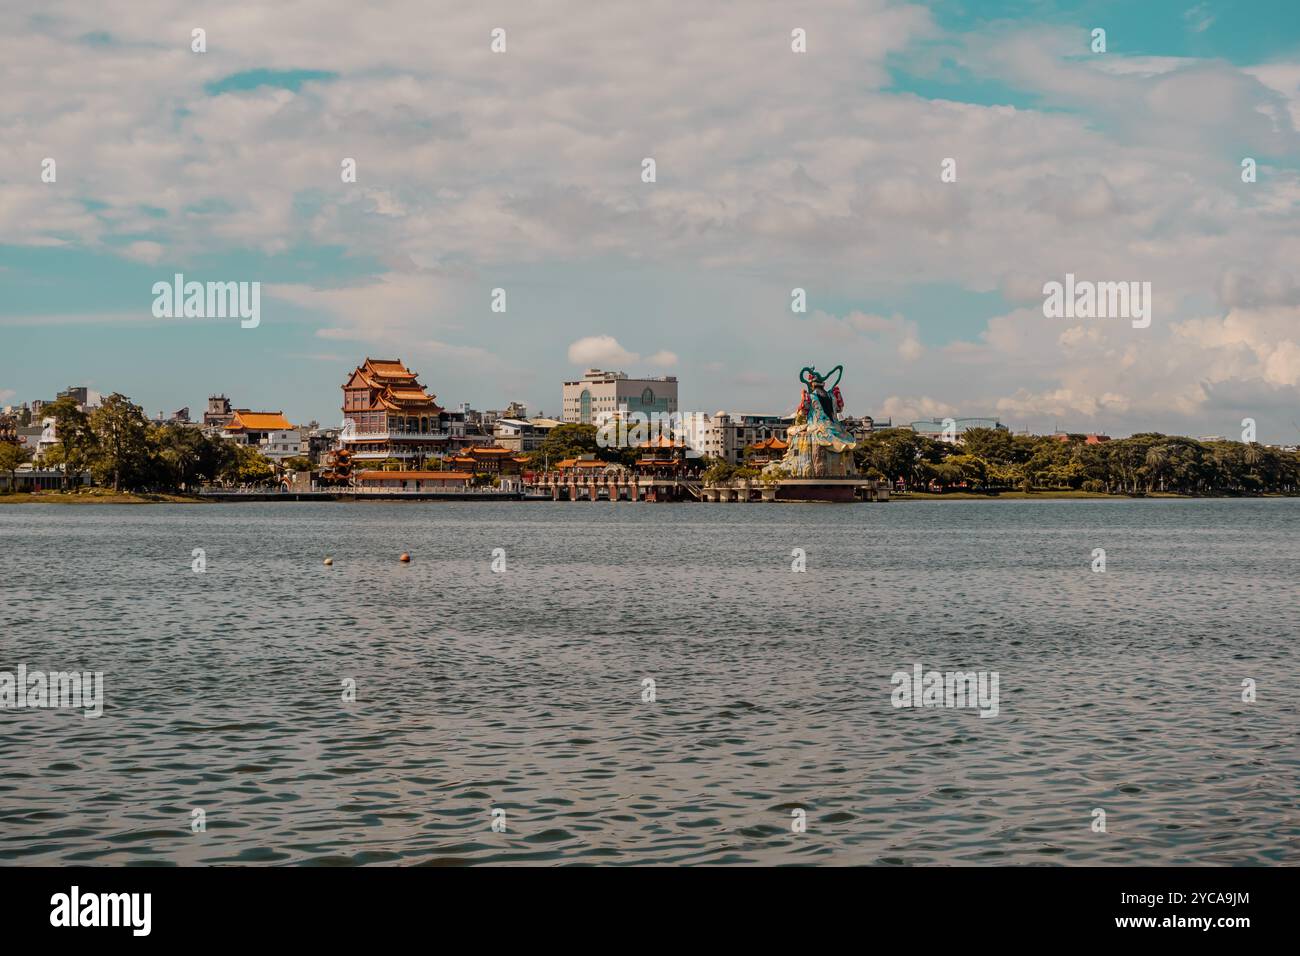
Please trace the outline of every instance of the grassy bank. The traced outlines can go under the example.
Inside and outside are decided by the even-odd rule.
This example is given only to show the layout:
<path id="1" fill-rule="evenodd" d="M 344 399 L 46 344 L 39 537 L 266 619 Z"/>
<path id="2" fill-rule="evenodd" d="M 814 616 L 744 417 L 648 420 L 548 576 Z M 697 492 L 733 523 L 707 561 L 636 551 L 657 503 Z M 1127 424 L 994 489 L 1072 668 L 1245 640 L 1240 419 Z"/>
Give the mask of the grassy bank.
<path id="1" fill-rule="evenodd" d="M 212 503 L 204 499 L 194 496 L 121 492 L 95 488 L 72 492 L 44 491 L 38 492 L 0 493 L 0 504 L 139 504 L 162 503 Z"/>

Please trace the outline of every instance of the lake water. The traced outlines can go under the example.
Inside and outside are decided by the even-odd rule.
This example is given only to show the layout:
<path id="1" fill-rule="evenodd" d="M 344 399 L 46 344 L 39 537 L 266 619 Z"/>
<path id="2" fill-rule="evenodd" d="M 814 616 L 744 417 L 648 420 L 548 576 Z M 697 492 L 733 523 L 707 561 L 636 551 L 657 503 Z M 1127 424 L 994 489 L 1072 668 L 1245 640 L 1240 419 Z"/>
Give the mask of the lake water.
<path id="1" fill-rule="evenodd" d="M 0 508 L 0 668 L 103 671 L 106 702 L 98 720 L 74 710 L 0 709 L 0 861 L 10 864 L 562 864 L 1300 864 L 1300 712 L 1297 595 L 1300 572 L 1300 500 L 897 502 L 879 505 L 479 503 L 18 506 Z M 892 673 L 922 669 L 998 672 L 999 710 L 893 707 Z M 792 572 L 793 549 L 804 549 L 806 572 Z M 1106 572 L 1092 571 L 1096 548 L 1105 549 Z M 195 548 L 204 549 L 205 572 L 191 570 Z M 491 571 L 496 548 L 504 549 L 505 572 Z M 356 681 L 356 702 L 343 701 L 345 680 Z M 1254 702 L 1242 701 L 1245 679 L 1256 681 Z"/>

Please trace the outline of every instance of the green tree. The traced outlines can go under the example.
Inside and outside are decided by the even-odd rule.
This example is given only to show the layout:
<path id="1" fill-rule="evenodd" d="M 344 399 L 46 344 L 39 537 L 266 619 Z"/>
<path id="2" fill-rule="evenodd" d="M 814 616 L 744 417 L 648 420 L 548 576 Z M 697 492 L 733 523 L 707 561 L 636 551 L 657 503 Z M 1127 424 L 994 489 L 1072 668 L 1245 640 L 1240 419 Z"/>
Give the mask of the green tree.
<path id="1" fill-rule="evenodd" d="M 218 435 L 203 435 L 195 465 L 196 478 L 208 481 L 217 481 L 236 459 L 238 446 L 236 442 Z"/>
<path id="2" fill-rule="evenodd" d="M 855 453 L 855 459 L 862 471 L 872 467 L 893 481 L 901 479 L 910 484 L 924 483 L 932 474 L 931 466 L 940 463 L 950 451 L 949 446 L 917 434 L 908 428 L 894 428 L 872 432 L 859 442 L 859 446 Z"/>
<path id="3" fill-rule="evenodd" d="M 71 475 L 77 475 L 84 471 L 94 455 L 96 447 L 96 436 L 90 424 L 90 417 L 79 408 L 75 400 L 69 395 L 64 395 L 42 409 L 42 416 L 54 419 L 58 453 L 50 462 L 63 468 L 62 484 L 66 489 Z"/>
<path id="4" fill-rule="evenodd" d="M 536 450 L 531 453 L 531 465 L 536 468 L 544 467 L 548 464 L 552 467 L 559 461 L 591 454 L 604 461 L 622 461 L 622 449 L 612 447 L 600 448 L 597 442 L 597 426 L 575 423 L 567 423 L 555 427 L 547 435 Z"/>
<path id="5" fill-rule="evenodd" d="M 987 484 L 989 467 L 988 463 L 978 456 L 971 454 L 951 455 L 947 460 L 946 464 L 956 469 L 961 481 L 973 488 L 982 488 Z"/>
<path id="6" fill-rule="evenodd" d="M 31 460 L 32 456 L 31 452 L 24 447 L 13 442 L 0 442 L 0 471 L 8 472 L 10 477 L 9 488 L 10 492 L 16 490 L 16 473 L 19 467 Z"/>
<path id="7" fill-rule="evenodd" d="M 234 456 L 224 467 L 221 473 L 221 478 L 241 483 L 255 484 L 270 480 L 275 474 L 274 466 L 257 448 L 232 442 L 234 449 Z"/>
<path id="8" fill-rule="evenodd" d="M 1022 463 L 1028 460 L 1032 453 L 1033 447 L 1032 441 L 1025 441 L 1023 436 L 1013 436 L 1008 430 L 991 428 L 971 428 L 962 433 L 962 450 L 967 454 L 978 457 L 991 464 L 1007 465 Z"/>
<path id="9" fill-rule="evenodd" d="M 120 491 L 124 487 L 139 487 L 148 472 L 150 446 L 148 438 L 149 422 L 142 408 L 119 393 L 112 393 L 90 416 L 89 426 L 96 440 L 92 460 L 92 472 L 101 483 L 111 480 L 114 491 Z"/>
<path id="10" fill-rule="evenodd" d="M 157 483 L 176 490 L 190 490 L 199 477 L 199 471 L 204 455 L 205 436 L 197 428 L 173 424 L 151 427 L 148 438 L 156 461 Z"/>
<path id="11" fill-rule="evenodd" d="M 989 463 L 986 478 L 988 486 L 999 488 L 1011 488 L 1019 486 L 1026 480 L 1023 465 L 1017 464 Z"/>
<path id="12" fill-rule="evenodd" d="M 1148 492 L 1153 491 L 1155 482 L 1159 478 L 1162 492 L 1164 488 L 1164 474 L 1169 458 L 1168 450 L 1164 446 L 1154 445 L 1147 450 L 1144 460 L 1144 464 L 1149 474 Z"/>

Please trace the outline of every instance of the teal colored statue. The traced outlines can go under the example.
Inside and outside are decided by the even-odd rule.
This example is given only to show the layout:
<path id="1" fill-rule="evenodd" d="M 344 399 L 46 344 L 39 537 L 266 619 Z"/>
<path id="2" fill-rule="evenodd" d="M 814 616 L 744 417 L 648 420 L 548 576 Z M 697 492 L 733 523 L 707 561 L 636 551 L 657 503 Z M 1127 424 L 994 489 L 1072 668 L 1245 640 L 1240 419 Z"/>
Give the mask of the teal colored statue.
<path id="1" fill-rule="evenodd" d="M 839 383 L 843 370 L 840 364 L 823 377 L 814 367 L 805 367 L 798 373 L 803 389 L 794 424 L 787 430 L 789 447 L 783 459 L 768 466 L 766 472 L 795 478 L 852 477 L 857 474 L 853 454 L 858 444 L 837 419 L 844 405 Z"/>

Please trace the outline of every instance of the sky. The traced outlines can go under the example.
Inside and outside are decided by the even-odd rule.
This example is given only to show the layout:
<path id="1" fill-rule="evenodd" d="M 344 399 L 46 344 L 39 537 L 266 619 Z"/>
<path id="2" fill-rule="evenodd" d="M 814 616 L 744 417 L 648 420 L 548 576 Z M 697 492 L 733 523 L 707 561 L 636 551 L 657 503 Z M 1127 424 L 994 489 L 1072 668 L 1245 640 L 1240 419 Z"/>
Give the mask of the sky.
<path id="1" fill-rule="evenodd" d="M 1262 442 L 1300 441 L 1300 6 L 1292 0 L 906 3 L 889 0 L 690 0 L 433 4 L 427 0 L 236 2 L 18 0 L 7 5 L 0 53 L 0 405 L 47 398 L 71 384 L 127 394 L 152 414 L 188 406 L 196 416 L 216 391 L 240 407 L 284 411 L 292 420 L 339 424 L 341 385 L 366 356 L 404 360 L 443 404 L 559 413 L 562 381 L 592 366 L 678 379 L 681 410 L 787 413 L 798 403 L 800 367 L 844 365 L 845 412 L 902 422 L 929 417 L 995 416 L 1014 429 L 1238 435 L 1249 416 Z M 227 318 L 154 318 L 152 285 L 179 272 L 190 281 L 261 282 L 261 323 L 253 329 Z M 1046 318 L 1043 286 L 1069 274 L 1085 280 L 1151 282 L 1152 323 L 1138 329 L 1126 318 Z M 794 288 L 806 290 L 807 312 L 791 310 Z M 505 289 L 505 312 L 492 311 L 493 289 Z M 793 30 L 804 30 L 807 52 L 792 51 Z M 955 160 L 956 181 L 941 180 L 943 160 Z M 356 182 L 342 181 L 346 158 L 356 160 Z M 505 30 L 505 52 L 491 50 L 494 29 Z M 643 182 L 643 159 L 655 160 L 655 182 Z M 1243 182 L 1243 159 L 1255 160 L 1255 182 Z M 55 182 L 42 181 L 43 160 L 55 160 Z M 205 30 L 206 52 L 193 51 L 193 30 Z"/>

